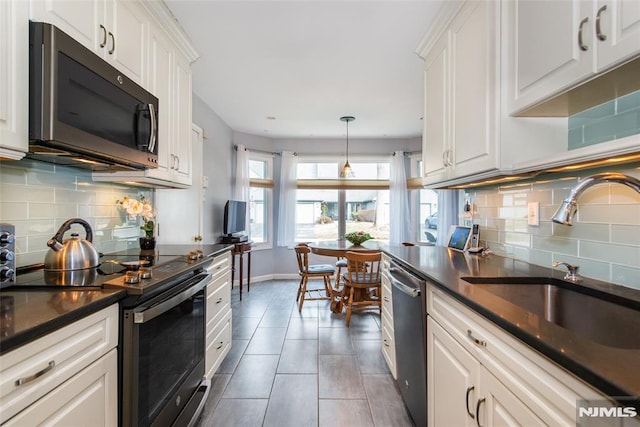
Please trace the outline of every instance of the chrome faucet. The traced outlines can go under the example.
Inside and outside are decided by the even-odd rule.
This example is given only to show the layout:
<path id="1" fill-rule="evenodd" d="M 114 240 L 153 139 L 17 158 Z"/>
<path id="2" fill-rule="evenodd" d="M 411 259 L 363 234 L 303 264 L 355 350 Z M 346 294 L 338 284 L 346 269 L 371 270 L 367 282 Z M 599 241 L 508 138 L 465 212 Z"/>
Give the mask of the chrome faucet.
<path id="1" fill-rule="evenodd" d="M 568 271 L 564 277 L 564 279 L 572 282 L 575 283 L 579 282 L 582 278 L 577 274 L 579 267 L 578 265 L 572 265 L 565 262 L 557 261 L 556 261 L 552 263 L 553 267 L 557 267 L 561 265 L 564 265 L 567 269 Z"/>
<path id="2" fill-rule="evenodd" d="M 571 226 L 573 218 L 577 211 L 577 205 L 576 200 L 583 191 L 594 185 L 605 182 L 614 182 L 626 185 L 640 193 L 640 180 L 620 173 L 602 173 L 586 177 L 579 182 L 576 186 L 572 188 L 567 196 L 553 216 L 551 220 L 557 223 Z"/>

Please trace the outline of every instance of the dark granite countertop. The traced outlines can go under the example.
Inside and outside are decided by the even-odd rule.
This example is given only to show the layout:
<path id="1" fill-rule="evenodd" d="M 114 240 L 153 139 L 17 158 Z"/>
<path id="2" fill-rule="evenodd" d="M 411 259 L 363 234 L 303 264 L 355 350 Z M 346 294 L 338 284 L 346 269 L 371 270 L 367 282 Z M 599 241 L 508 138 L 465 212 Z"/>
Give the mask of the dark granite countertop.
<path id="1" fill-rule="evenodd" d="M 10 288 L 0 292 L 0 354 L 6 353 L 69 324 L 115 303 L 126 296 L 126 291 L 115 289 L 104 289 L 92 287 L 93 288 Z"/>
<path id="2" fill-rule="evenodd" d="M 411 272 L 431 282 L 484 317 L 607 395 L 616 398 L 633 398 L 637 407 L 640 397 L 640 294 L 638 290 L 586 278 L 578 284 L 566 283 L 567 287 L 580 287 L 585 293 L 570 291 L 569 297 L 562 306 L 562 321 L 546 318 L 535 314 L 526 308 L 527 285 L 475 285 L 461 279 L 465 277 L 544 277 L 562 280 L 564 272 L 557 269 L 547 268 L 495 255 L 482 256 L 462 253 L 435 246 L 416 246 L 410 247 L 389 245 L 382 250 Z M 583 295 L 598 296 L 597 301 Z"/>
<path id="3" fill-rule="evenodd" d="M 37 270 L 17 277 L 20 283 L 32 283 L 36 286 L 10 287 L 0 291 L 2 310 L 0 314 L 0 355 L 5 353 L 84 317 L 121 300 L 127 295 L 126 290 L 107 288 L 101 288 L 101 283 L 113 277 L 97 275 L 83 287 L 56 287 L 46 279 L 43 270 Z M 201 250 L 206 257 L 216 256 L 232 249 L 234 245 L 224 244 L 158 245 L 153 254 L 166 258 L 185 255 L 194 250 Z M 138 257 L 141 253 L 139 247 L 113 254 L 105 254 L 104 259 L 133 256 Z"/>

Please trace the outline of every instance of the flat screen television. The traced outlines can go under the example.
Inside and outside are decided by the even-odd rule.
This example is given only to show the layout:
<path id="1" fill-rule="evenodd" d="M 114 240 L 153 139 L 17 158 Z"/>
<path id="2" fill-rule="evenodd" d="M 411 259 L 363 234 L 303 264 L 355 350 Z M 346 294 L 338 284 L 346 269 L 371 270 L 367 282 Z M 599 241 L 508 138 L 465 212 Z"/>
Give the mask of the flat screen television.
<path id="1" fill-rule="evenodd" d="M 242 201 L 228 200 L 225 205 L 224 212 L 224 222 L 223 231 L 226 236 L 235 236 L 242 235 L 246 229 L 246 214 L 247 206 L 246 202 Z"/>

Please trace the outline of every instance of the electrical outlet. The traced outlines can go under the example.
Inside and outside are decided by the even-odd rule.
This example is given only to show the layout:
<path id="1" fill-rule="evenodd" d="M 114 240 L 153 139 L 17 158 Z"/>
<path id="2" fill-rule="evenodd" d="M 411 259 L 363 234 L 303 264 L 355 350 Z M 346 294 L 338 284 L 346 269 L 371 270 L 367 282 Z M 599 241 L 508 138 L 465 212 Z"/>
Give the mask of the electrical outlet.
<path id="1" fill-rule="evenodd" d="M 540 211 L 539 206 L 539 202 L 529 202 L 528 205 L 528 225 L 535 226 L 539 226 L 539 213 Z"/>

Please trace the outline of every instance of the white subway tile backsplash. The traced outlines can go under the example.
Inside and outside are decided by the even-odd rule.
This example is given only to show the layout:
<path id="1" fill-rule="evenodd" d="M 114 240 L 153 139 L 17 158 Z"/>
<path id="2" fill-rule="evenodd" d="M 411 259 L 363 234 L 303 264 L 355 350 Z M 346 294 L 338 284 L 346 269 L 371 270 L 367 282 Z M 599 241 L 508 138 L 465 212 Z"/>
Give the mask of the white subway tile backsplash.
<path id="1" fill-rule="evenodd" d="M 84 219 L 93 227 L 94 243 L 100 252 L 107 253 L 138 246 L 137 238 L 143 234 L 137 222 L 128 220 L 115 202 L 127 195 L 138 198 L 142 195 L 153 200 L 154 190 L 104 182 L 94 183 L 88 171 L 57 166 L 56 165 L 28 160 L 3 162 L 0 171 L 0 221 L 16 224 L 16 266 L 23 266 L 42 262 L 48 249 L 46 243 L 66 220 L 77 217 Z M 84 237 L 84 228 L 74 225 L 72 229 Z"/>
<path id="2" fill-rule="evenodd" d="M 597 185 L 585 191 L 578 199 L 578 213 L 572 227 L 552 223 L 550 219 L 558 207 L 581 178 L 597 173 L 616 171 L 640 178 L 640 170 L 636 164 L 614 170 L 602 168 L 562 175 L 547 175 L 536 181 L 501 187 L 489 187 L 471 190 L 467 194 L 477 208 L 474 213 L 474 223 L 481 224 L 481 241 L 498 254 L 544 266 L 550 267 L 553 261 L 558 260 L 578 264 L 582 275 L 640 289 L 640 195 L 634 190 L 623 185 L 606 183 Z M 520 205 L 524 202 L 540 201 L 540 226 L 528 226 L 526 220 L 527 213 L 526 204 L 521 210 Z"/>

